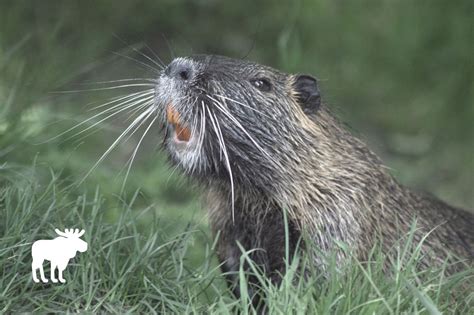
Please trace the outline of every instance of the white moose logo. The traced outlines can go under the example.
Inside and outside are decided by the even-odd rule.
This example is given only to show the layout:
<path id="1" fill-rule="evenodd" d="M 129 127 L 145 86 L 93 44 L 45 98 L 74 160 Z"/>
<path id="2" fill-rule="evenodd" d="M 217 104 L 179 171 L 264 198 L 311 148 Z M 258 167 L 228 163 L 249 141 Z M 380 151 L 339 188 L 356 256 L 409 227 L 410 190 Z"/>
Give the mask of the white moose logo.
<path id="1" fill-rule="evenodd" d="M 55 269 L 58 268 L 59 280 L 62 283 L 66 282 L 62 274 L 71 258 L 75 257 L 77 251 L 84 252 L 88 249 L 88 244 L 79 238 L 86 231 L 77 229 L 66 229 L 64 233 L 55 228 L 55 232 L 60 236 L 52 240 L 39 240 L 34 242 L 32 246 L 32 255 L 33 259 L 32 266 L 32 274 L 34 282 L 38 283 L 39 281 L 36 274 L 36 270 L 39 269 L 42 282 L 46 283 L 49 281 L 45 277 L 43 267 L 44 260 L 47 260 L 51 262 L 51 282 L 56 283 L 59 281 L 55 277 Z"/>

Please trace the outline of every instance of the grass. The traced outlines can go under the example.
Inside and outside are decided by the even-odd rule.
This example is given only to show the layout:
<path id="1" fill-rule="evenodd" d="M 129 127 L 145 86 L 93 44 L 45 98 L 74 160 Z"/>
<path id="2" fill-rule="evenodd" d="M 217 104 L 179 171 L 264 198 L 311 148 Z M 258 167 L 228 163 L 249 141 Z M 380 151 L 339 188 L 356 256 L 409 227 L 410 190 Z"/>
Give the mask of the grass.
<path id="1" fill-rule="evenodd" d="M 104 311 L 116 313 L 152 310 L 159 311 L 177 312 L 190 308 L 195 300 L 206 299 L 205 289 L 216 275 L 215 264 L 211 265 L 212 251 L 208 249 L 201 266 L 190 270 L 185 255 L 199 232 L 188 227 L 171 236 L 167 235 L 159 217 L 152 215 L 151 206 L 135 212 L 131 210 L 138 196 L 134 194 L 129 203 L 119 202 L 120 215 L 112 225 L 105 217 L 104 200 L 98 190 L 91 196 L 84 194 L 71 199 L 67 189 L 61 189 L 55 179 L 47 187 L 41 188 L 34 181 L 17 187 L 12 186 L 2 189 L 0 198 L 2 219 L 0 243 L 2 247 L 0 255 L 2 273 L 0 286 L 2 291 L 0 304 L 3 312 L 29 312 L 34 311 L 51 312 Z M 77 256 L 66 270 L 65 278 L 68 282 L 62 286 L 32 283 L 30 271 L 31 258 L 30 249 L 33 240 L 54 238 L 54 227 L 69 227 L 82 226 L 87 229 L 84 238 L 89 244 L 89 251 Z M 219 285 L 217 280 L 211 286 Z"/>
<path id="2" fill-rule="evenodd" d="M 327 257 L 327 271 L 323 274 L 315 271 L 305 280 L 297 277 L 298 266 L 310 267 L 305 256 L 295 256 L 287 266 L 287 271 L 280 286 L 272 285 L 249 260 L 247 252 L 243 252 L 241 263 L 248 262 L 251 266 L 250 271 L 239 270 L 241 298 L 235 299 L 226 285 L 213 253 L 213 241 L 197 226 L 189 225 L 171 232 L 151 205 L 137 209 L 138 191 L 128 201 L 116 200 L 120 216 L 114 221 L 107 220 L 104 197 L 98 188 L 93 194 L 76 195 L 54 176 L 47 186 L 41 186 L 30 176 L 11 185 L 2 185 L 0 193 L 0 313 L 39 312 L 172 313 L 200 314 L 209 312 L 219 314 L 233 313 L 239 311 L 243 314 L 254 314 L 245 279 L 251 274 L 257 278 L 270 314 L 442 314 L 468 314 L 474 312 L 474 269 L 448 277 L 443 277 L 443 267 L 422 271 L 415 270 L 419 244 L 399 246 L 399 256 L 405 258 L 393 263 L 389 274 L 382 268 L 385 257 L 375 247 L 370 262 L 361 262 L 354 259 L 344 268 L 337 268 L 331 255 Z M 83 238 L 89 245 L 89 250 L 74 257 L 64 273 L 67 284 L 35 284 L 31 278 L 31 245 L 34 240 L 53 238 L 55 228 L 84 227 L 86 232 Z M 188 259 L 196 240 L 204 235 L 206 241 L 197 263 Z M 0 173 L 3 180 L 9 169 L 3 168 Z M 46 276 L 50 272 L 46 266 Z"/>

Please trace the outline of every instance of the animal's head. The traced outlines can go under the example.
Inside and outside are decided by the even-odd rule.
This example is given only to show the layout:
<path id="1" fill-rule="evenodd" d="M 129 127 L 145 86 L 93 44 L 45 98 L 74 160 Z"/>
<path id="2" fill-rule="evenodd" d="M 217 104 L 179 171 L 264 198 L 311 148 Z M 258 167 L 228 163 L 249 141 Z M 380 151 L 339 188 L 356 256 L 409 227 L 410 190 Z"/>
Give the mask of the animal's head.
<path id="1" fill-rule="evenodd" d="M 87 251 L 88 247 L 88 243 L 79 238 L 86 232 L 83 230 L 79 231 L 79 229 L 67 229 L 63 232 L 55 228 L 55 232 L 60 236 L 65 237 L 70 244 L 69 248 L 75 251 L 83 252 Z"/>
<path id="2" fill-rule="evenodd" d="M 229 182 L 229 173 L 233 180 L 265 187 L 289 164 L 282 159 L 282 151 L 287 151 L 287 156 L 293 156 L 294 147 L 307 145 L 311 140 L 307 131 L 314 122 L 306 116 L 317 114 L 320 103 L 320 96 L 317 80 L 307 75 L 295 75 L 283 73 L 270 67 L 239 59 L 233 59 L 225 57 L 204 55 L 181 58 L 177 58 L 170 63 L 160 75 L 156 89 L 156 106 L 159 115 L 163 120 L 167 132 L 164 143 L 173 161 L 181 166 L 188 174 L 196 176 L 202 179 L 221 178 Z M 264 178 L 265 174 L 272 174 L 269 178 Z"/>

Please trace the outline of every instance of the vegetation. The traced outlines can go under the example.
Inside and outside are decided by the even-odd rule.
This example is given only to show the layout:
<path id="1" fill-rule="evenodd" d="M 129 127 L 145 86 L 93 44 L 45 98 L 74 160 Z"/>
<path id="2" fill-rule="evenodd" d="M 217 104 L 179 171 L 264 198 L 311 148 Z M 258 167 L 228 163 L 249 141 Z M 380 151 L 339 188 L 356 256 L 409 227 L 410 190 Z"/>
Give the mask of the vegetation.
<path id="1" fill-rule="evenodd" d="M 107 121 L 76 136 L 67 129 L 85 121 L 98 111 L 90 111 L 114 97 L 140 91 L 141 87 L 100 90 L 122 82 L 97 83 L 132 78 L 151 78 L 157 75 L 156 66 L 144 54 L 156 61 L 158 55 L 166 63 L 175 56 L 196 53 L 213 53 L 251 59 L 291 72 L 312 73 L 321 79 L 324 99 L 386 162 L 400 181 L 418 189 L 427 190 L 456 205 L 473 209 L 474 141 L 474 101 L 471 37 L 472 22 L 470 1 L 364 1 L 353 3 L 334 1 L 236 1 L 223 3 L 215 1 L 135 1 L 116 3 L 97 1 L 93 4 L 77 1 L 61 2 L 48 0 L 35 3 L 27 1 L 5 1 L 0 4 L 0 313 L 69 311 L 202 313 L 208 311 L 223 312 L 248 311 L 249 297 L 237 300 L 232 297 L 219 270 L 204 212 L 198 200 L 199 190 L 189 185 L 176 170 L 170 169 L 163 154 L 157 150 L 156 130 L 151 130 L 142 144 L 123 189 L 125 166 L 140 140 L 143 129 L 117 148 L 89 176 L 85 177 L 102 154 L 130 122 L 126 115 Z M 330 314 L 469 313 L 473 311 L 472 272 L 445 279 L 437 269 L 421 273 L 413 271 L 414 262 L 402 267 L 394 263 L 391 277 L 381 270 L 383 259 L 374 248 L 374 263 L 365 265 L 355 260 L 346 270 L 336 270 L 329 257 L 329 278 L 321 281 L 320 275 L 305 281 L 294 279 L 294 272 L 288 273 L 281 287 L 274 287 L 261 280 L 271 313 L 297 312 Z M 30 274 L 30 243 L 37 239 L 50 238 L 55 227 L 77 227 L 85 228 L 90 250 L 76 257 L 65 272 L 66 285 L 34 285 Z M 99 119 L 91 119 L 74 131 L 79 132 L 93 125 Z"/>
<path id="2" fill-rule="evenodd" d="M 189 226 L 172 235 L 168 233 L 154 207 L 141 208 L 136 206 L 138 192 L 128 203 L 122 202 L 113 210 L 120 214 L 111 223 L 106 218 L 104 197 L 98 189 L 92 194 L 81 194 L 71 201 L 71 189 L 53 175 L 49 186 L 42 187 L 34 181 L 3 188 L 0 194 L 2 217 L 0 227 L 4 233 L 0 255 L 1 312 L 88 312 L 127 313 L 156 312 L 181 314 L 215 312 L 219 314 L 238 311 L 254 313 L 245 280 L 248 275 L 241 268 L 239 275 L 242 298 L 235 300 L 223 280 L 213 256 L 213 242 L 204 235 L 205 243 L 198 261 L 189 260 L 190 251 L 203 232 Z M 296 277 L 297 265 L 310 267 L 305 256 L 295 256 L 288 268 L 281 286 L 276 287 L 263 277 L 257 267 L 251 264 L 252 274 L 257 276 L 260 286 L 265 294 L 265 301 L 270 314 L 379 314 L 422 313 L 437 314 L 445 313 L 468 314 L 473 310 L 474 294 L 472 288 L 473 271 L 468 271 L 446 278 L 442 272 L 445 266 L 420 272 L 415 269 L 421 243 L 412 245 L 409 235 L 396 249 L 398 259 L 391 264 L 389 278 L 383 269 L 384 257 L 375 247 L 371 261 L 362 263 L 355 260 L 342 270 L 336 268 L 333 256 L 327 256 L 328 269 L 325 276 L 316 272 L 306 280 Z M 89 243 L 89 250 L 78 255 L 65 271 L 66 285 L 33 284 L 30 274 L 31 259 L 30 246 L 34 240 L 51 238 L 55 227 L 78 225 L 88 228 L 84 238 Z M 251 262 L 244 251 L 241 260 Z"/>

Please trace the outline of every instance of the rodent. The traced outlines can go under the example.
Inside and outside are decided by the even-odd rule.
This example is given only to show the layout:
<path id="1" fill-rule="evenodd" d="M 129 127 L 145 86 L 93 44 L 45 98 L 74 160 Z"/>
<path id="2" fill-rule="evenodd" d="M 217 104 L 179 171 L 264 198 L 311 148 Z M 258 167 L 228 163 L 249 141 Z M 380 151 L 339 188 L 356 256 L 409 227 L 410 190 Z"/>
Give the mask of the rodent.
<path id="1" fill-rule="evenodd" d="M 360 140 L 355 137 L 339 122 L 322 101 L 318 81 L 309 75 L 287 74 L 270 67 L 244 60 L 209 55 L 175 58 L 161 73 L 155 91 L 156 107 L 166 129 L 164 144 L 172 162 L 180 166 L 187 175 L 200 183 L 206 192 L 212 231 L 219 235 L 217 253 L 225 271 L 238 271 L 241 252 L 237 242 L 246 250 L 257 249 L 249 256 L 265 270 L 266 275 L 277 284 L 284 270 L 285 240 L 283 211 L 287 211 L 290 251 L 294 252 L 297 243 L 303 232 L 309 237 L 310 242 L 323 251 L 335 250 L 337 241 L 346 244 L 360 259 L 364 260 L 377 241 L 381 239 L 383 250 L 387 252 L 404 235 L 410 230 L 415 217 L 418 221 L 413 241 L 418 242 L 429 233 L 422 246 L 423 259 L 419 266 L 426 266 L 444 261 L 450 253 L 471 265 L 474 257 L 474 215 L 466 210 L 455 208 L 437 199 L 411 190 L 399 184 L 388 172 L 378 157 Z M 347 258 L 344 251 L 337 251 L 336 260 L 341 265 Z M 323 269 L 323 261 L 315 254 L 314 263 Z M 452 273 L 463 267 L 447 268 L 446 273 Z"/>

